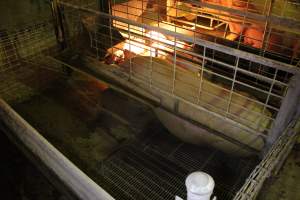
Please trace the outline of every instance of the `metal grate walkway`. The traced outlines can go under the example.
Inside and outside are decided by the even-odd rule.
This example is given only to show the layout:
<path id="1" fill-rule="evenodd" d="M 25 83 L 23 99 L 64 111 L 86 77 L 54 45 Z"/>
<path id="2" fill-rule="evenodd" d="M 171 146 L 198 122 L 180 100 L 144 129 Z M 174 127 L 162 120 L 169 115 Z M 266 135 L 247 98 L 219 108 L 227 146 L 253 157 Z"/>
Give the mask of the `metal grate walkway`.
<path id="1" fill-rule="evenodd" d="M 107 160 L 102 163 L 102 185 L 111 195 L 117 199 L 133 199 L 140 200 L 144 199 L 155 200 L 161 200 L 174 199 L 176 195 L 185 198 L 186 196 L 185 179 L 188 174 L 194 171 L 201 170 L 210 174 L 214 177 L 216 183 L 215 194 L 221 200 L 232 199 L 243 183 L 257 162 L 255 159 L 243 159 L 231 157 L 221 152 L 211 148 L 195 146 L 189 144 L 185 144 L 170 135 L 160 133 L 153 136 L 150 140 L 141 142 L 136 142 L 124 146 Z"/>

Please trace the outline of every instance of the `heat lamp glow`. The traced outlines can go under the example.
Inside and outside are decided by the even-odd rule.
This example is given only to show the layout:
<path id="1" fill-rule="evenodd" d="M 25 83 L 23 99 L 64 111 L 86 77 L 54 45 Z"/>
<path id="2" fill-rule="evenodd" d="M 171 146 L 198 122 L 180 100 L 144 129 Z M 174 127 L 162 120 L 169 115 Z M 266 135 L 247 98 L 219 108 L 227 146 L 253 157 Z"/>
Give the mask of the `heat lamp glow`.
<path id="1" fill-rule="evenodd" d="M 158 32 L 152 31 L 151 31 L 147 33 L 146 36 L 152 39 L 160 42 L 166 44 L 173 46 L 176 44 L 176 47 L 183 48 L 185 47 L 185 43 L 181 42 L 175 42 L 168 39 L 162 34 Z M 152 43 L 155 44 L 156 47 L 163 47 L 161 48 L 166 49 L 166 47 L 162 45 L 158 45 L 160 44 L 156 42 Z"/>
<path id="2" fill-rule="evenodd" d="M 124 50 L 127 50 L 136 54 L 140 55 L 144 55 L 149 49 L 149 47 L 145 45 L 143 44 L 145 44 L 145 40 L 138 38 L 133 39 L 135 40 L 126 40 L 124 47 Z"/>
<path id="3" fill-rule="evenodd" d="M 173 41 L 169 39 L 164 35 L 161 33 L 153 31 L 148 31 L 143 39 L 138 37 L 130 36 L 126 34 L 122 34 L 126 39 L 122 48 L 120 48 L 112 54 L 117 57 L 121 59 L 126 59 L 125 51 L 127 51 L 137 55 L 144 56 L 148 56 L 155 57 L 164 58 L 166 57 L 168 53 L 174 53 L 174 46 L 176 43 L 176 47 L 181 48 L 186 48 L 187 44 L 183 42 L 179 41 Z"/>

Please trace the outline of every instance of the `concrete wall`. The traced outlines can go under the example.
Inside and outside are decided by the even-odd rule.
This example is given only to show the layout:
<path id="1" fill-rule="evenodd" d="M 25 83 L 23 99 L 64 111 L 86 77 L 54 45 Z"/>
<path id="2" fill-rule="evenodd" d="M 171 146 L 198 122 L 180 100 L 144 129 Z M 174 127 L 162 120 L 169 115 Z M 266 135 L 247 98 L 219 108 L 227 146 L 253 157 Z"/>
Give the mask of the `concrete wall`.
<path id="1" fill-rule="evenodd" d="M 22 24 L 30 22 L 30 21 L 39 20 L 44 17 L 48 17 L 51 16 L 51 12 L 50 7 L 47 0 L 3 0 L 1 1 L 0 2 L 0 25 L 1 29 L 6 28 L 8 27 L 6 26 L 17 25 L 22 25 Z"/>

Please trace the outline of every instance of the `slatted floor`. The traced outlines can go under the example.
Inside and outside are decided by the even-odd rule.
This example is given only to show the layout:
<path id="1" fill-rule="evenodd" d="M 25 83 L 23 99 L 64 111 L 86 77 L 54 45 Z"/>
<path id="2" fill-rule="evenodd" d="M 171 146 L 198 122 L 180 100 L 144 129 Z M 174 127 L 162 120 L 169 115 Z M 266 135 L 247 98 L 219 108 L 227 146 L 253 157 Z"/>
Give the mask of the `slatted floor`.
<path id="1" fill-rule="evenodd" d="M 235 193 L 241 186 L 256 164 L 257 159 L 241 159 L 230 156 L 210 147 L 202 147 L 184 143 L 170 134 L 155 118 L 148 109 L 137 102 L 124 97 L 108 89 L 101 93 L 96 83 L 87 81 L 74 76 L 74 82 L 72 78 L 55 81 L 53 87 L 43 93 L 44 96 L 39 96 L 14 106 L 17 112 L 42 133 L 44 137 L 52 143 L 81 169 L 118 200 L 163 200 L 174 199 L 175 195 L 185 198 L 186 191 L 185 186 L 185 178 L 189 173 L 200 170 L 209 173 L 216 181 L 215 195 L 222 200 L 232 199 Z M 116 140 L 121 136 L 128 139 L 113 142 L 109 145 L 106 140 L 111 134 Z M 117 135 L 114 130 L 119 126 L 125 127 L 123 120 L 131 128 L 117 128 Z M 102 106 L 100 110 L 97 106 L 100 101 Z M 98 128 L 102 129 L 97 133 Z M 56 115 L 61 117 L 51 117 Z"/>
<path id="2" fill-rule="evenodd" d="M 185 178 L 189 173 L 200 170 L 208 173 L 213 176 L 216 183 L 215 194 L 221 200 L 232 199 L 234 195 L 244 182 L 256 163 L 256 159 L 241 159 L 232 157 L 214 149 L 207 147 L 201 147 L 183 143 L 167 133 L 167 132 L 153 134 L 149 140 L 139 141 L 124 146 L 102 164 L 102 185 L 111 195 L 117 199 L 133 199 L 140 200 L 144 199 L 155 200 L 161 200 L 174 199 L 176 195 L 186 198 Z"/>

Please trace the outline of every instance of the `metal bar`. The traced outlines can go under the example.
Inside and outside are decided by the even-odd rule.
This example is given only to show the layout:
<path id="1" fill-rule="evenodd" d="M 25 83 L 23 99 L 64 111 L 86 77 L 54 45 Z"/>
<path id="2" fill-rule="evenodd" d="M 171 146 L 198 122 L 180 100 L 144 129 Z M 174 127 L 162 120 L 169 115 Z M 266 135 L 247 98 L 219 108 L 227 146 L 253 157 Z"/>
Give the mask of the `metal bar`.
<path id="1" fill-rule="evenodd" d="M 10 129 L 17 139 L 21 141 L 29 150 L 32 153 L 56 175 L 57 175 L 62 182 L 75 194 L 75 196 L 82 200 L 111 200 L 115 199 L 112 197 L 85 174 L 52 145 L 42 136 L 28 123 L 9 106 L 4 100 L 0 99 L 0 117 L 4 124 Z"/>
<path id="2" fill-rule="evenodd" d="M 187 2 L 189 2 L 194 5 L 202 7 L 205 7 L 218 10 L 227 12 L 230 14 L 234 14 L 243 17 L 247 16 L 248 18 L 253 20 L 255 21 L 259 21 L 263 22 L 268 21 L 273 24 L 279 24 L 281 25 L 297 31 L 300 32 L 300 22 L 296 20 L 273 15 L 269 17 L 260 14 L 252 13 L 248 11 L 242 11 L 235 9 L 219 5 L 215 5 L 207 3 L 201 1 L 191 0 L 187 0 Z"/>
<path id="3" fill-rule="evenodd" d="M 201 71 L 200 78 L 199 88 L 197 96 L 197 104 L 201 103 L 200 102 L 200 98 L 202 90 L 203 81 L 204 71 L 204 67 L 206 60 L 205 62 L 206 54 L 206 49 L 204 46 L 203 54 Z"/>
<path id="4" fill-rule="evenodd" d="M 274 3 L 274 0 L 271 0 L 269 4 L 268 10 L 266 15 L 267 19 L 265 23 L 263 35 L 262 42 L 262 46 L 261 53 L 263 57 L 267 49 L 268 43 L 267 43 L 270 37 L 271 33 L 270 23 L 269 18 L 270 18 Z M 269 28 L 269 32 L 267 36 L 266 33 Z M 267 4 L 267 1 L 266 2 Z"/>
<path id="5" fill-rule="evenodd" d="M 230 112 L 230 107 L 233 93 L 236 79 L 238 64 L 239 66 L 239 58 L 236 58 L 236 63 L 235 67 L 234 76 L 232 82 L 231 88 L 230 90 L 228 102 L 226 110 L 226 117 Z"/>
<path id="6" fill-rule="evenodd" d="M 51 0 L 51 10 L 54 23 L 55 28 L 55 32 L 57 40 L 57 41 L 60 45 L 62 49 L 66 48 L 66 43 L 65 32 L 63 22 L 63 16 L 60 8 L 59 7 L 58 0 Z"/>
<path id="7" fill-rule="evenodd" d="M 266 58 L 253 54 L 236 49 L 224 46 L 223 45 L 208 41 L 198 38 L 192 38 L 188 36 L 182 34 L 158 27 L 156 27 L 126 19 L 117 16 L 113 16 L 106 13 L 101 12 L 91 9 L 78 6 L 69 3 L 63 2 L 59 2 L 64 6 L 79 10 L 96 14 L 106 18 L 111 18 L 121 22 L 147 29 L 162 33 L 168 35 L 175 37 L 178 39 L 183 40 L 187 42 L 193 43 L 225 53 L 231 55 L 248 60 L 253 62 L 273 68 L 285 71 L 294 74 L 300 74 L 300 69 L 294 66 L 270 59 Z"/>
<path id="8" fill-rule="evenodd" d="M 241 189 L 236 194 L 233 200 L 250 200 L 255 199 L 259 192 L 265 181 L 271 174 L 282 161 L 285 157 L 285 155 L 288 155 L 296 141 L 298 131 L 295 127 L 297 126 L 298 120 L 294 118 L 294 121 L 292 121 L 279 138 L 272 146 L 270 150 L 266 155 L 262 161 L 256 167 L 252 172 Z"/>
<path id="9" fill-rule="evenodd" d="M 179 96 L 174 94 L 174 95 L 170 92 L 163 90 L 156 86 L 152 85 L 152 89 L 156 90 L 162 94 L 172 97 L 176 98 L 175 99 L 187 104 L 188 105 L 194 107 L 192 108 L 198 109 L 203 112 L 208 113 L 215 117 L 219 119 L 223 119 L 227 122 L 241 129 L 246 131 L 247 133 L 262 137 L 262 138 L 266 138 L 266 135 L 262 133 L 256 131 L 248 127 L 229 118 L 225 118 L 221 115 L 215 112 L 213 112 L 199 105 L 197 105 Z M 115 81 L 116 81 L 120 82 L 121 80 L 124 86 L 135 85 L 127 81 L 123 83 L 122 79 L 118 76 L 114 75 L 112 71 L 107 69 L 111 69 L 111 67 L 107 66 L 104 64 L 97 61 L 95 62 L 93 58 L 90 58 L 90 65 L 93 71 L 97 73 L 103 74 L 108 77 Z M 133 90 L 138 92 L 139 93 L 145 93 L 145 91 L 140 89 L 139 88 L 135 86 Z M 101 65 L 101 68 L 94 68 L 92 64 L 96 64 L 97 66 Z M 137 77 L 132 77 L 132 80 L 140 81 Z M 121 76 L 125 76 L 120 71 Z M 149 96 L 148 92 L 145 96 Z M 149 98 L 153 100 L 153 97 Z M 156 101 L 158 103 L 159 101 L 160 100 Z M 153 105 L 152 108 L 154 108 Z M 106 72 L 109 71 L 111 72 Z"/>
<path id="10" fill-rule="evenodd" d="M 176 48 L 176 40 L 177 40 L 175 36 L 174 47 L 174 58 L 173 73 L 172 88 L 172 94 L 174 95 L 175 88 L 176 74 L 176 57 L 177 53 Z"/>
<path id="11" fill-rule="evenodd" d="M 67 67 L 79 73 L 89 77 L 100 82 L 105 85 L 107 85 L 114 90 L 119 92 L 136 100 L 148 106 L 153 109 L 155 106 L 155 104 L 159 104 L 160 100 L 155 97 L 144 91 L 139 90 L 135 87 L 135 88 L 131 90 L 135 91 L 139 91 L 144 97 L 149 99 L 149 101 L 144 100 L 144 99 L 138 97 L 128 92 L 114 84 L 104 81 L 96 77 L 85 71 L 79 69 L 61 61 L 56 59 L 57 58 L 49 57 L 50 56 L 46 57 L 46 58 L 58 63 L 62 64 L 65 67 Z M 154 103 L 149 103 L 150 102 L 148 101 L 152 102 Z M 124 85 L 123 83 L 122 85 Z"/>
<path id="12" fill-rule="evenodd" d="M 265 153 L 277 139 L 292 119 L 297 111 L 297 109 L 295 109 L 299 106 L 300 100 L 300 75 L 295 75 L 291 80 L 289 88 L 285 97 L 283 100 L 282 104 L 276 118 L 270 131 L 267 138 L 266 144 L 266 148 Z"/>
<path id="13" fill-rule="evenodd" d="M 202 25 L 198 24 L 183 20 L 177 19 L 175 19 L 173 20 L 179 22 L 184 23 L 189 25 L 193 25 L 193 27 L 197 27 L 209 30 L 214 30 L 219 27 L 226 24 L 227 23 L 223 22 L 219 24 L 214 27 L 209 27 Z M 197 15 L 200 16 L 202 15 Z M 212 18 L 211 21 L 213 20 Z"/>

